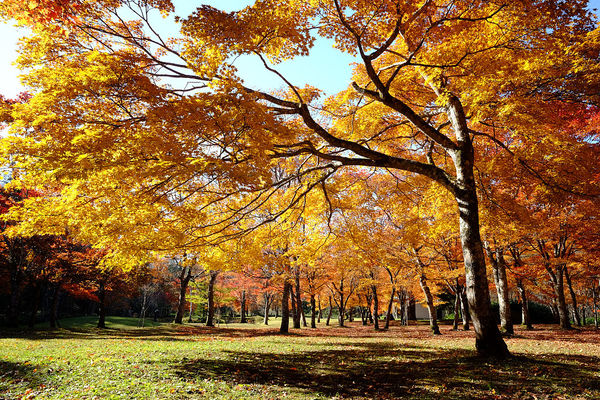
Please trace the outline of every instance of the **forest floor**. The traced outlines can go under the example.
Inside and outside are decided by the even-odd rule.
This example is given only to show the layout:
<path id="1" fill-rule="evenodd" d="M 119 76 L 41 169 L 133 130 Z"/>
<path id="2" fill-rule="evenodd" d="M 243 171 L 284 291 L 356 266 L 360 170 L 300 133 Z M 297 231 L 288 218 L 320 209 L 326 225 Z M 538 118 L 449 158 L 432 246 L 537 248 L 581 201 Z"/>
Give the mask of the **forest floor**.
<path id="1" fill-rule="evenodd" d="M 108 319 L 109 329 L 99 330 L 88 325 L 63 322 L 63 328 L 55 331 L 0 331 L 0 399 L 262 399 L 498 399 L 600 399 L 600 331 L 589 328 L 563 332 L 552 326 L 537 326 L 534 331 L 526 331 L 518 327 L 515 336 L 506 340 L 514 357 L 500 363 L 479 359 L 475 354 L 473 331 L 451 331 L 449 326 L 442 326 L 442 336 L 431 336 L 425 325 L 400 326 L 394 325 L 387 331 L 374 332 L 372 326 L 364 327 L 355 322 L 344 328 L 320 326 L 316 329 L 302 328 L 284 336 L 278 334 L 276 320 L 270 326 L 231 324 L 209 329 L 197 323 L 178 326 L 163 324 L 137 329 L 134 322 L 116 318 Z"/>

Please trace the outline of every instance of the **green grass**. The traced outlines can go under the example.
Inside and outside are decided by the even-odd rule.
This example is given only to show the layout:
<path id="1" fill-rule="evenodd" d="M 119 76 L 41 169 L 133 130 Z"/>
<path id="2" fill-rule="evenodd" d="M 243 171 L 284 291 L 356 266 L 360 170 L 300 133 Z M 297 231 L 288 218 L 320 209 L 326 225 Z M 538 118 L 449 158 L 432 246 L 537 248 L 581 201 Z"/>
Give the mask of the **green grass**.
<path id="1" fill-rule="evenodd" d="M 55 331 L 42 330 L 31 333 L 16 331 L 0 331 L 0 398 L 13 399 L 29 398 L 50 399 L 281 399 L 402 398 L 431 399 L 600 399 L 600 334 L 593 330 L 580 330 L 566 333 L 544 328 L 532 332 L 520 331 L 507 342 L 515 357 L 503 362 L 491 362 L 477 358 L 473 350 L 474 340 L 472 332 L 451 332 L 445 326 L 441 337 L 430 337 L 427 326 L 393 327 L 388 332 L 379 332 L 354 324 L 347 328 L 321 327 L 316 330 L 304 329 L 285 336 L 277 335 L 275 326 L 230 324 L 211 329 L 196 324 L 180 326 L 169 324 L 136 329 L 137 320 L 110 318 L 108 331 L 90 327 L 91 320 L 62 321 L 65 328 Z"/>

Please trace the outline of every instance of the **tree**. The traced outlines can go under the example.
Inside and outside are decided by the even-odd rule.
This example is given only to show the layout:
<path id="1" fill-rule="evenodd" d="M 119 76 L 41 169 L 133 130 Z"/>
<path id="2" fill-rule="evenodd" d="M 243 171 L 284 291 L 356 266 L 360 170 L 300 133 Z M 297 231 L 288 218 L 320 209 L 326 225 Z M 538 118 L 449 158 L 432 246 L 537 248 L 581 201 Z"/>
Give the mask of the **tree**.
<path id="1" fill-rule="evenodd" d="M 190 246 L 204 240 L 220 241 L 278 219 L 290 205 L 297 205 L 308 192 L 327 186 L 327 180 L 348 170 L 370 168 L 383 173 L 388 170 L 427 177 L 452 194 L 459 211 L 459 225 L 465 270 L 467 295 L 479 353 L 503 358 L 508 352 L 491 313 L 484 254 L 479 229 L 479 207 L 474 170 L 478 148 L 487 140 L 499 142 L 509 149 L 561 130 L 565 123 L 551 117 L 558 104 L 593 96 L 593 83 L 579 79 L 585 72 L 598 69 L 594 45 L 584 45 L 595 27 L 583 1 L 524 0 L 511 2 L 483 1 L 364 2 L 335 0 L 312 2 L 265 0 L 232 14 L 205 5 L 181 21 L 181 37 L 166 41 L 150 28 L 152 7 L 166 14 L 174 8 L 169 1 L 138 2 L 122 0 L 78 3 L 77 18 L 57 1 L 40 2 L 42 20 L 58 18 L 59 30 L 44 30 L 26 2 L 6 1 L 2 12 L 32 26 L 33 36 L 22 45 L 21 67 L 32 70 L 26 79 L 34 97 L 27 104 L 15 107 L 13 129 L 23 137 L 2 142 L 26 174 L 23 179 L 42 187 L 59 181 L 66 185 L 62 196 L 37 209 L 38 214 L 63 214 L 60 220 L 86 221 L 80 235 L 96 245 L 114 244 L 114 232 L 129 232 L 119 244 L 130 253 L 161 243 L 165 246 Z M 276 63 L 308 53 L 315 40 L 312 33 L 335 40 L 337 49 L 355 55 L 359 62 L 348 90 L 320 102 L 318 89 L 296 87 L 274 68 Z M 287 92 L 269 93 L 244 86 L 230 62 L 244 55 L 254 55 L 288 87 Z M 280 189 L 289 193 L 280 210 L 260 219 L 250 218 L 259 205 Z M 284 176 L 274 177 L 270 168 L 275 164 L 283 166 Z M 118 15 L 126 9 L 139 19 L 132 22 Z M 160 82 L 163 77 L 178 78 L 186 84 Z M 63 155 L 68 154 L 77 162 L 66 163 Z M 222 235 L 226 228 L 236 226 L 235 232 Z M 127 187 L 128 197 L 115 189 Z M 37 219 L 34 223 L 47 227 L 48 222 Z"/>

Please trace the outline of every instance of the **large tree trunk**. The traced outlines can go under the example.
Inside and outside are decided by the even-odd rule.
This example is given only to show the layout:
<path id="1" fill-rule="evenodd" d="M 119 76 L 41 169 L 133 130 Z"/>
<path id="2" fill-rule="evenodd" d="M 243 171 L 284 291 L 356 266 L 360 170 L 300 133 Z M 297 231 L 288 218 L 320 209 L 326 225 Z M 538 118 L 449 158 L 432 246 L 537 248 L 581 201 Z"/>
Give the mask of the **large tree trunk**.
<path id="1" fill-rule="evenodd" d="M 245 323 L 247 322 L 246 315 L 246 291 L 244 290 L 242 290 L 241 297 L 240 321 L 241 323 Z"/>
<path id="2" fill-rule="evenodd" d="M 207 315 L 206 326 L 210 327 L 214 327 L 214 316 L 215 308 L 214 301 L 215 285 L 218 274 L 218 271 L 211 270 L 209 274 L 209 279 L 207 299 L 208 306 Z"/>
<path id="3" fill-rule="evenodd" d="M 396 287 L 393 287 L 390 299 L 388 303 L 386 315 L 385 325 L 384 328 L 385 330 L 389 329 L 389 327 L 391 316 L 394 299 L 395 293 L 396 293 L 395 288 Z"/>
<path id="4" fill-rule="evenodd" d="M 180 279 L 179 296 L 176 316 L 175 317 L 174 323 L 179 324 L 183 324 L 183 318 L 185 311 L 186 295 L 189 282 L 191 278 L 191 267 L 183 267 L 180 274 Z"/>
<path id="5" fill-rule="evenodd" d="M 374 328 L 375 330 L 379 330 L 379 313 L 378 315 L 379 301 L 377 291 L 377 287 L 374 285 L 372 285 L 373 301 L 373 312 Z"/>
<path id="6" fill-rule="evenodd" d="M 434 307 L 433 297 L 429 288 L 427 284 L 425 275 L 421 274 L 419 281 L 422 289 L 425 296 L 429 314 L 430 326 L 431 330 L 434 335 L 441 335 L 437 322 L 437 313 L 435 305 Z"/>
<path id="7" fill-rule="evenodd" d="M 496 288 L 498 297 L 499 311 L 501 323 L 501 329 L 508 334 L 513 334 L 514 331 L 510 307 L 508 284 L 506 272 L 506 264 L 503 253 L 503 249 L 501 247 L 497 247 L 494 252 L 486 243 L 485 249 L 492 265 L 494 281 Z"/>
<path id="8" fill-rule="evenodd" d="M 313 295 L 312 293 L 310 297 L 311 311 L 311 328 L 316 328 L 316 311 L 317 313 L 316 306 L 316 301 L 314 293 Z"/>
<path id="9" fill-rule="evenodd" d="M 281 306 L 281 310 L 282 316 L 280 328 L 280 333 L 289 333 L 289 320 L 290 314 L 289 305 L 291 284 L 286 280 L 284 282 L 283 289 Z"/>
<path id="10" fill-rule="evenodd" d="M 106 297 L 106 290 L 104 282 L 100 282 L 99 286 L 98 297 L 99 301 L 98 306 L 98 313 L 99 317 L 97 327 L 102 329 L 106 328 L 105 320 L 106 318 L 106 303 L 105 305 Z M 55 298 L 57 298 L 58 292 L 58 288 L 55 294 Z M 52 325 L 52 318 L 51 320 L 51 327 Z M 53 304 L 54 306 L 54 299 Z"/>
<path id="11" fill-rule="evenodd" d="M 522 312 L 522 325 L 526 327 L 527 330 L 532 330 L 533 328 L 530 318 L 529 313 L 529 306 L 527 297 L 526 293 L 522 279 L 518 278 L 517 281 L 517 289 L 519 293 L 521 302 Z"/>
<path id="12" fill-rule="evenodd" d="M 466 116 L 460 100 L 454 96 L 450 96 L 446 110 L 457 140 L 457 150 L 451 152 L 456 172 L 456 188 L 452 189 L 458 205 L 460 234 L 465 269 L 467 298 L 476 338 L 476 349 L 480 355 L 498 358 L 505 358 L 510 354 L 496 323 L 491 307 L 484 252 L 480 235 L 480 228 L 478 202 L 474 174 L 474 149 L 472 144 Z"/>
<path id="13" fill-rule="evenodd" d="M 568 289 L 569 289 L 570 294 L 572 302 L 573 311 L 575 323 L 578 325 L 576 326 L 582 326 L 582 324 L 580 316 L 578 310 L 578 304 L 576 295 L 573 288 L 571 278 L 567 267 L 565 264 L 564 269 L 564 274 Z"/>

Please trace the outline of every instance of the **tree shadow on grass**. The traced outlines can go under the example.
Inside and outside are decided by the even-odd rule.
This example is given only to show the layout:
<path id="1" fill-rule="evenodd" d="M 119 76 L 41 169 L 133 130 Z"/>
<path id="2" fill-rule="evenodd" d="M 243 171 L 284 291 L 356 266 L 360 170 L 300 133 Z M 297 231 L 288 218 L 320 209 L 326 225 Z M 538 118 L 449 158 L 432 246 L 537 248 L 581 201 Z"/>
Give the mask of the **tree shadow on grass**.
<path id="1" fill-rule="evenodd" d="M 0 396 L 6 395 L 12 391 L 22 392 L 28 389 L 32 389 L 39 388 L 45 381 L 40 373 L 38 373 L 38 366 L 24 362 L 18 362 L 0 361 Z M 14 398 L 20 397 L 16 394 L 16 392 Z"/>
<path id="2" fill-rule="evenodd" d="M 593 398 L 600 398 L 599 357 L 563 356 L 547 360 L 516 356 L 504 362 L 488 362 L 477 357 L 470 351 L 448 351 L 413 347 L 404 349 L 390 344 L 372 343 L 346 343 L 347 350 L 336 349 L 300 352 L 292 354 L 260 353 L 237 351 L 226 351 L 224 360 L 211 358 L 188 360 L 173 365 L 174 371 L 182 378 L 191 380 L 202 379 L 216 379 L 235 384 L 260 384 L 282 387 L 294 387 L 309 393 L 332 396 L 385 399 L 396 398 L 493 399 L 554 398 L 570 398 L 583 395 Z"/>

